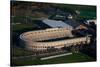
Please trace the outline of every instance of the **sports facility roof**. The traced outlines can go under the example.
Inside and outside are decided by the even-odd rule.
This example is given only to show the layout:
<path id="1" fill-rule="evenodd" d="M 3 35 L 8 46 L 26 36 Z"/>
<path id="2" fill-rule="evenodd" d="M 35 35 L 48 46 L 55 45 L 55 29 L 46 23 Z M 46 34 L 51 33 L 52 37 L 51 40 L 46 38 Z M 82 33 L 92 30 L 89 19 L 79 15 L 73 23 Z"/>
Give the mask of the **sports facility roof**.
<path id="1" fill-rule="evenodd" d="M 53 20 L 47 19 L 41 20 L 44 21 L 42 22 L 50 26 L 51 27 L 56 28 L 60 27 L 61 28 L 73 29 L 73 27 L 72 26 L 67 24 L 62 21 Z"/>

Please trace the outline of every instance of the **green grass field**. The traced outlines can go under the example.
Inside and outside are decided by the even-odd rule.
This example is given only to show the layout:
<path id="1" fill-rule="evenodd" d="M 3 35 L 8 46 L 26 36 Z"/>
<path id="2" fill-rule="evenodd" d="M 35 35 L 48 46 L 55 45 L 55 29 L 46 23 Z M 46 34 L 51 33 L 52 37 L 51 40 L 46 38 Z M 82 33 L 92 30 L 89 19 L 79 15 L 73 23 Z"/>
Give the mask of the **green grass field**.
<path id="1" fill-rule="evenodd" d="M 22 48 L 15 47 L 11 47 L 12 49 L 11 54 L 13 57 L 24 56 L 33 55 L 33 52 L 32 51 L 28 51 Z"/>
<path id="2" fill-rule="evenodd" d="M 11 64 L 16 65 L 39 65 L 48 64 L 52 64 L 65 63 L 70 63 L 83 62 L 96 61 L 95 59 L 84 54 L 80 53 L 74 53 L 74 54 L 66 56 L 54 58 L 46 60 L 41 60 L 38 58 L 34 60 L 31 59 L 33 58 L 28 59 L 18 60 L 13 60 L 13 63 Z"/>
<path id="3" fill-rule="evenodd" d="M 81 9 L 80 13 L 80 17 L 81 17 L 88 19 L 92 18 L 90 19 L 95 18 L 96 18 L 96 12 L 89 11 L 91 12 L 87 11 L 82 11 Z"/>
<path id="4" fill-rule="evenodd" d="M 20 24 L 16 25 L 13 25 L 12 29 L 14 30 L 12 31 L 16 31 L 26 29 L 30 29 L 36 27 L 32 24 Z"/>

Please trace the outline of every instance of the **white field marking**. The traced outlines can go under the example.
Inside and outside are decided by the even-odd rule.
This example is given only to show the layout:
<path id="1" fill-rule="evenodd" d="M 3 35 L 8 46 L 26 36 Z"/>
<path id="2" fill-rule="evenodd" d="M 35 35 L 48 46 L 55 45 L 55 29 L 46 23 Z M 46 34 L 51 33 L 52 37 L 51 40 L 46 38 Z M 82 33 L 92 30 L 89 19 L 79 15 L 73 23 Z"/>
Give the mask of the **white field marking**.
<path id="1" fill-rule="evenodd" d="M 45 60 L 58 57 L 69 55 L 73 54 L 71 53 L 65 53 L 67 54 L 63 54 L 52 56 L 41 58 L 41 60 Z"/>

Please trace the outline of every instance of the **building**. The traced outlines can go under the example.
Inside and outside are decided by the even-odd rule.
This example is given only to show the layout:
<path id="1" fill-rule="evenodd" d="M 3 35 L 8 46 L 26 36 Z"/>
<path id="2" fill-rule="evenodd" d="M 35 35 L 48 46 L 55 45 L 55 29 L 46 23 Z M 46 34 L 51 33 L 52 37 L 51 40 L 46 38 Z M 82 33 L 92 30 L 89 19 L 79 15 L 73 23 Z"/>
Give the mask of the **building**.
<path id="1" fill-rule="evenodd" d="M 66 28 L 53 28 L 49 29 L 43 30 L 34 31 L 26 32 L 20 35 L 21 43 L 20 41 L 21 45 L 25 45 L 25 47 L 27 50 L 36 51 L 45 51 L 49 48 L 54 47 L 52 48 L 60 49 L 64 47 L 65 45 L 67 47 L 73 45 L 74 45 L 89 44 L 90 42 L 90 37 L 87 36 L 75 38 L 72 38 L 73 36 L 71 32 L 71 30 L 69 30 Z M 71 39 L 67 39 L 67 38 L 63 40 L 63 39 L 59 41 L 47 42 L 49 41 L 45 42 L 41 42 L 44 40 L 54 39 L 61 38 L 63 37 L 71 37 Z"/>
<path id="2" fill-rule="evenodd" d="M 55 20 L 45 19 L 41 21 L 44 21 L 42 22 L 49 26 L 53 28 L 66 28 L 70 30 L 74 29 L 72 28 L 74 27 L 60 20 L 59 21 Z"/>
<path id="3" fill-rule="evenodd" d="M 97 24 L 97 20 L 95 19 L 90 19 L 88 20 L 84 20 L 83 24 L 84 23 L 88 25 L 92 22 L 95 24 Z"/>

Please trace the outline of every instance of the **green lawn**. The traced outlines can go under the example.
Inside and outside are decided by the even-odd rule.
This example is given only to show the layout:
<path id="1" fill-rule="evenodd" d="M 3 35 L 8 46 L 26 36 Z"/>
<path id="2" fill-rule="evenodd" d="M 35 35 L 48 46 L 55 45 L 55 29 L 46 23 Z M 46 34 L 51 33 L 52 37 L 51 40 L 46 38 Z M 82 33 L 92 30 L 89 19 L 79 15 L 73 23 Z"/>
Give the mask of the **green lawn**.
<path id="1" fill-rule="evenodd" d="M 13 31 L 21 30 L 26 29 L 30 29 L 35 27 L 35 25 L 31 24 L 16 24 L 18 25 L 13 25 L 12 30 L 13 28 Z"/>
<path id="2" fill-rule="evenodd" d="M 84 62 L 95 61 L 95 59 L 84 54 L 80 53 L 74 53 L 74 54 L 66 56 L 54 58 L 46 60 L 40 60 L 39 58 L 34 60 L 31 59 L 33 58 L 21 60 L 13 60 L 13 64 L 16 65 L 37 65 L 48 64 L 52 64 L 65 63 L 69 63 L 80 62 Z"/>
<path id="3" fill-rule="evenodd" d="M 27 17 L 24 15 L 22 16 L 18 15 L 20 16 L 15 16 L 10 19 L 14 22 L 12 23 L 24 22 L 25 22 L 30 19 L 33 20 L 37 19 L 35 18 L 39 18 L 41 17 L 33 16 L 27 16 Z"/>
<path id="4" fill-rule="evenodd" d="M 80 11 L 80 16 L 88 19 L 92 18 L 96 18 L 96 12 L 90 11 Z"/>
<path id="5" fill-rule="evenodd" d="M 26 49 L 16 47 L 12 47 L 11 55 L 14 57 L 23 56 L 33 55 L 33 52 L 25 50 Z"/>

